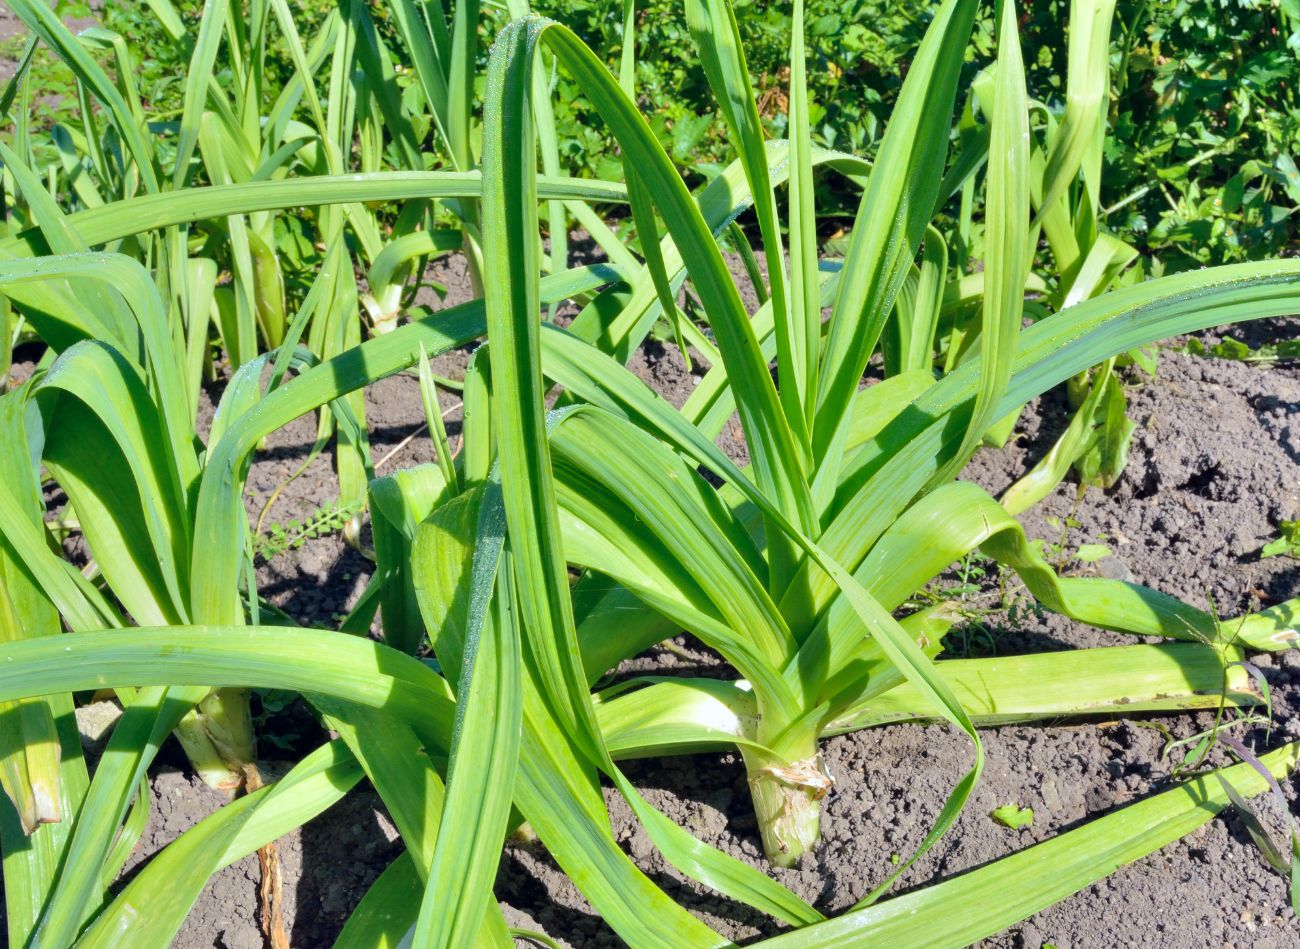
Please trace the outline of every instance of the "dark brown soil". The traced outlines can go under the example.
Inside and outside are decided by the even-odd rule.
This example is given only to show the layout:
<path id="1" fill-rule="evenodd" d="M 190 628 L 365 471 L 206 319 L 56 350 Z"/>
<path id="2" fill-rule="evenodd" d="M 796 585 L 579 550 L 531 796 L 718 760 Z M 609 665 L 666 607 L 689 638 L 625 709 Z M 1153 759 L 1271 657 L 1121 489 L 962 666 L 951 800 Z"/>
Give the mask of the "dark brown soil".
<path id="1" fill-rule="evenodd" d="M 278 847 L 285 882 L 283 907 L 290 924 L 293 946 L 307 947 L 328 946 L 374 879 L 402 851 L 396 830 L 371 791 L 352 793 L 318 820 L 279 840 Z M 258 891 L 260 872 L 257 858 L 251 855 L 213 876 L 172 944 L 179 949 L 216 947 L 220 949 L 262 949 L 264 942 L 259 924 Z M 188 771 L 182 754 L 168 754 L 160 773 L 152 780 L 153 809 L 146 832 L 126 868 L 127 875 L 189 827 L 227 802 L 227 795 L 210 789 Z M 288 762 L 263 763 L 264 777 L 269 780 L 289 770 Z"/>
<path id="2" fill-rule="evenodd" d="M 1022 519 L 1030 534 L 1073 551 L 1080 543 L 1105 542 L 1114 552 L 1105 569 L 1228 614 L 1300 594 L 1298 561 L 1257 557 L 1281 519 L 1297 516 L 1296 464 L 1300 461 L 1300 374 L 1295 369 L 1204 360 L 1168 351 L 1155 381 L 1133 378 L 1130 415 L 1139 425 L 1127 472 L 1112 491 L 1089 490 L 1081 504 L 1068 483 Z M 986 942 L 996 947 L 1278 947 L 1300 945 L 1283 879 L 1267 869 L 1236 817 L 1227 817 Z M 1171 766 L 1161 759 L 1162 735 L 1129 720 L 1013 725 L 986 731 L 986 774 L 955 828 L 902 879 L 899 890 L 920 887 L 998 858 L 1168 786 Z M 825 805 L 824 845 L 798 867 L 775 876 L 830 915 L 858 900 L 920 842 L 968 760 L 968 743 L 943 727 L 893 726 L 829 740 L 824 749 L 837 786 Z M 362 893 L 401 850 L 394 830 L 373 792 L 364 784 L 317 821 L 283 839 L 287 920 L 294 946 L 328 946 Z M 763 865 L 743 770 L 735 755 L 705 755 L 628 764 L 625 769 L 651 802 L 703 839 L 748 862 Z M 364 588 L 372 566 L 335 533 L 261 564 L 257 575 L 264 596 L 300 622 L 335 625 Z M 496 889 L 512 925 L 540 929 L 575 947 L 620 944 L 540 847 L 510 844 L 502 861 Z M 173 945 L 181 948 L 261 946 L 256 905 L 257 862 L 252 857 L 213 878 Z M 778 931 L 770 921 L 706 893 L 666 865 L 617 793 L 606 792 L 616 834 L 631 855 L 676 898 L 724 935 L 741 942 Z M 1006 654 L 1123 642 L 1122 637 L 1023 611 L 1017 624 L 990 607 L 949 640 L 970 654 Z M 414 378 L 397 376 L 370 389 L 366 407 L 380 474 L 432 458 Z M 224 801 L 185 772 L 184 759 L 173 748 L 153 784 L 154 812 L 134 860 L 144 860 Z M 1064 402 L 1051 393 L 1025 413 L 1007 450 L 982 450 L 965 474 L 996 493 L 1042 456 L 1063 423 Z M 315 438 L 315 421 L 304 418 L 276 434 L 252 466 L 247 501 L 254 518 L 275 487 L 300 465 Z M 1255 658 L 1272 687 L 1277 725 L 1247 737 L 1263 749 L 1300 736 L 1300 652 Z M 329 450 L 283 489 L 267 514 L 269 523 L 308 517 L 338 496 Z M 676 404 L 688 395 L 695 380 L 672 350 L 650 343 L 632 361 L 633 370 Z M 264 742 L 271 777 L 323 736 L 299 703 L 274 714 L 265 729 L 293 740 L 285 751 Z M 658 646 L 622 671 L 714 669 L 717 659 L 683 636 L 672 650 Z M 1007 802 L 1034 808 L 1033 827 L 1014 832 L 991 821 L 990 810 Z M 1207 727 L 1207 716 L 1164 716 L 1160 724 L 1181 738 Z M 1298 321 L 1276 321 L 1255 335 L 1297 336 Z M 450 354 L 435 367 L 451 377 L 463 371 L 465 354 Z M 455 298 L 466 294 L 462 271 L 440 274 Z M 456 398 L 445 394 L 450 439 L 458 439 Z M 1295 783 L 1285 783 L 1289 801 L 1296 810 Z"/>

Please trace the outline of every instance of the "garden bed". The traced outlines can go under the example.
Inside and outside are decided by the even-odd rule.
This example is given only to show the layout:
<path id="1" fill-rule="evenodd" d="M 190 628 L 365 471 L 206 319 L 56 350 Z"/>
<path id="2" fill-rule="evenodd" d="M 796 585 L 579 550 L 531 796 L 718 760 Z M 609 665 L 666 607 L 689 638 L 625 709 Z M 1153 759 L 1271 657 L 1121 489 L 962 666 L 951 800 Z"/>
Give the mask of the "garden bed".
<path id="1" fill-rule="evenodd" d="M 1228 616 L 1300 594 L 1300 568 L 1294 559 L 1257 557 L 1281 518 L 1295 517 L 1300 441 L 1300 373 L 1294 367 L 1209 360 L 1169 349 L 1161 354 L 1159 378 L 1130 377 L 1130 417 L 1138 424 L 1127 471 L 1112 491 L 1089 490 L 1082 505 L 1068 482 L 1020 519 L 1030 534 L 1069 555 L 1082 544 L 1105 544 L 1113 556 L 1071 567 L 1138 581 Z M 959 823 L 899 881 L 899 891 L 952 877 L 1172 785 L 1170 760 L 1160 758 L 1166 735 L 1185 739 L 1211 725 L 1212 714 L 1008 725 L 984 731 L 989 764 Z M 1284 946 L 1296 944 L 1285 881 L 1266 867 L 1239 820 L 1231 814 L 986 942 L 993 946 Z M 822 847 L 795 869 L 774 871 L 780 880 L 828 915 L 850 907 L 916 847 L 969 762 L 967 741 L 947 727 L 901 725 L 859 732 L 827 741 L 824 752 L 837 784 L 826 804 Z M 286 919 L 293 946 L 327 946 L 373 879 L 401 852 L 397 832 L 366 785 L 281 843 Z M 743 767 L 734 754 L 627 763 L 626 772 L 651 802 L 698 837 L 755 866 L 764 866 Z M 1133 641 L 1032 610 L 1026 593 L 1007 587 L 1014 618 L 1003 609 L 996 575 L 949 574 L 942 583 L 951 591 L 964 581 L 971 619 L 949 635 L 949 648 L 980 656 L 1120 644 Z M 495 888 L 511 924 L 544 932 L 575 947 L 620 944 L 540 846 L 513 842 L 506 849 Z M 261 593 L 300 622 L 334 626 L 364 588 L 370 564 L 332 533 L 260 563 Z M 251 856 L 213 877 L 175 942 L 176 947 L 260 947 L 257 859 Z M 616 791 L 606 792 L 618 840 L 652 878 L 717 930 L 740 942 L 778 929 L 745 907 L 718 900 L 667 866 Z M 370 388 L 366 397 L 374 458 L 392 468 L 431 459 L 416 381 L 399 375 Z M 153 782 L 155 813 L 130 865 L 141 862 L 225 801 L 188 773 L 183 756 L 172 746 Z M 1059 433 L 1067 407 L 1051 392 L 1025 412 L 1006 450 L 982 449 L 965 474 L 996 493 L 1033 464 Z M 1300 653 L 1255 656 L 1273 694 L 1274 728 L 1240 735 L 1262 748 L 1300 737 Z M 253 517 L 274 487 L 302 462 L 316 435 L 312 419 L 301 419 L 277 433 L 253 465 L 247 500 Z M 317 742 L 319 728 L 300 705 L 291 705 L 265 722 L 261 749 L 269 777 Z M 283 490 L 268 513 L 268 523 L 308 518 L 337 495 L 328 452 Z M 731 675 L 715 657 L 686 636 L 626 663 L 620 672 Z M 694 379 L 674 352 L 650 342 L 632 360 L 638 375 L 676 404 L 688 395 Z M 1249 341 L 1300 336 L 1300 321 L 1286 320 L 1233 331 Z M 1013 831 L 988 816 L 1004 803 L 1032 807 L 1033 826 Z M 469 293 L 455 264 L 437 270 L 453 302 Z M 454 352 L 434 365 L 442 373 L 458 376 L 465 356 Z M 450 439 L 458 438 L 456 399 L 444 392 Z M 282 753 L 268 735 L 295 745 Z"/>
<path id="2" fill-rule="evenodd" d="M 2 392 L 59 356 L 50 371 L 4 399 L 0 621 L 5 723 L 3 839 L 8 937 L 18 945 L 330 946 L 350 919 L 348 944 L 435 944 L 750 945 L 809 922 L 799 945 L 1293 946 L 1300 904 L 1255 823 L 1291 828 L 1293 879 L 1300 879 L 1295 780 L 1265 796 L 1253 750 L 1281 777 L 1300 754 L 1299 652 L 1291 648 L 1234 662 L 1232 617 L 1288 602 L 1236 631 L 1256 649 L 1294 646 L 1300 592 L 1300 369 L 1259 353 L 1300 356 L 1300 317 L 1234 328 L 1236 362 L 1206 357 L 1217 333 L 1172 342 L 1148 376 L 1115 352 L 1245 314 L 1300 314 L 1300 261 L 1282 259 L 1294 242 L 1295 168 L 1274 146 L 1292 103 L 1253 93 L 1292 73 L 1299 19 L 1261 7 L 1263 19 L 1087 4 L 1041 9 L 949 0 L 935 10 L 825 17 L 814 2 L 785 13 L 704 1 L 595 25 L 579 6 L 551 24 L 461 5 L 412 18 L 405 4 L 272 3 L 248 30 L 241 3 L 8 0 L 0 11 L 0 81 L 14 132 L 3 151 Z M 1051 460 L 1118 479 L 1111 489 L 993 497 Z M 538 267 L 541 222 L 552 235 L 585 221 L 604 248 L 575 234 L 569 266 L 608 257 L 617 269 Z M 719 252 L 788 236 L 788 279 L 767 280 Z M 538 297 L 586 304 L 574 337 L 534 331 Z M 1004 447 L 975 449 L 1010 407 L 1079 372 L 1082 376 L 1027 403 Z M 440 398 L 451 446 L 463 441 L 457 380 L 469 376 L 469 446 L 454 467 L 432 405 Z M 632 371 L 675 407 L 645 398 L 606 354 L 630 331 Z M 703 381 L 698 363 L 722 359 L 739 420 Z M 953 725 L 897 724 L 829 737 L 853 722 L 935 714 Z M 396 327 L 420 303 L 436 314 L 481 294 L 441 324 Z M 348 441 L 369 450 L 373 528 Z M 1157 648 L 1099 627 L 1203 641 Z M 704 677 L 694 684 L 622 690 L 647 676 Z M 595 216 L 626 199 L 632 214 L 607 233 Z M 862 48 L 853 18 L 882 29 L 881 48 Z M 899 900 L 854 911 L 884 880 Z M 1233 762 L 1245 783 L 1218 784 L 1208 768 Z M 491 340 L 491 364 L 448 346 Z M 664 615 L 646 615 L 606 583 L 620 583 Z M 439 261 L 413 302 L 410 283 L 432 254 Z M 634 789 L 686 832 L 650 820 Z M 369 441 L 356 438 L 352 410 L 364 403 Z M 672 326 L 644 336 L 657 304 Z M 77 755 L 74 707 L 94 781 Z M 530 82 L 538 54 L 556 83 Z M 684 361 L 682 333 L 710 357 Z"/>

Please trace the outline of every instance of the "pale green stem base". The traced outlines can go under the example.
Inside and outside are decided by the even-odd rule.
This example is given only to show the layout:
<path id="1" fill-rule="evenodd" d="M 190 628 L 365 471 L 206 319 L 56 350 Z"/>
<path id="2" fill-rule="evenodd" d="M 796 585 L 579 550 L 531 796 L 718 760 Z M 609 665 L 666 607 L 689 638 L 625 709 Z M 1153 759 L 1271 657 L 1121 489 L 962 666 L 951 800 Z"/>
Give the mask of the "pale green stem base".
<path id="1" fill-rule="evenodd" d="M 820 803 L 834 783 L 818 753 L 810 758 L 787 764 L 769 761 L 747 760 L 748 778 L 765 854 L 772 865 L 780 867 L 794 867 L 804 853 L 812 851 L 820 841 Z"/>
<path id="2" fill-rule="evenodd" d="M 214 691 L 186 716 L 176 728 L 175 733 L 189 759 L 204 782 L 213 789 L 230 790 L 243 786 L 248 778 L 255 759 L 255 749 L 247 689 L 220 689 Z"/>

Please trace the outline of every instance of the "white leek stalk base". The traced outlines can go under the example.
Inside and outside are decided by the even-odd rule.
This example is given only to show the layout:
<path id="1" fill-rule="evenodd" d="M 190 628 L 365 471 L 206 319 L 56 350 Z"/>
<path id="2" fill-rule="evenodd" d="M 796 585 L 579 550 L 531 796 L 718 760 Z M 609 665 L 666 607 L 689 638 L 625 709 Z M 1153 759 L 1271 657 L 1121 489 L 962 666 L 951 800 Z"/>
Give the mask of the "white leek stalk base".
<path id="1" fill-rule="evenodd" d="M 750 761 L 748 778 L 765 854 L 772 865 L 782 867 L 794 867 L 804 853 L 812 851 L 820 841 L 820 814 L 821 802 L 834 782 L 818 753 L 812 757 L 791 763 Z"/>

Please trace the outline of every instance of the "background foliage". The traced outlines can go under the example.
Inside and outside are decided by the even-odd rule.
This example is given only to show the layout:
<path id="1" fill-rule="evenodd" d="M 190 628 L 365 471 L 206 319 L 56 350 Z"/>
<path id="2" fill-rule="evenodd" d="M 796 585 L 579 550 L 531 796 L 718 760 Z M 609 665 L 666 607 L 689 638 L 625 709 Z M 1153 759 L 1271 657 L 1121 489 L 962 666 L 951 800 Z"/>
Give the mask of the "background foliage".
<path id="1" fill-rule="evenodd" d="M 1151 272 L 1166 272 L 1214 263 L 1267 258 L 1285 249 L 1295 233 L 1300 193 L 1300 112 L 1293 78 L 1300 49 L 1300 0 L 1119 0 L 1111 59 L 1114 98 L 1109 118 L 1103 200 L 1107 226 L 1143 252 Z M 807 10 L 813 142 L 868 157 L 873 153 L 908 63 L 928 21 L 925 7 L 886 0 L 810 0 Z M 703 181 L 734 156 L 725 125 L 713 110 L 707 80 L 690 44 L 677 0 L 649 0 L 638 5 L 636 84 L 643 108 L 672 157 Z M 138 81 L 157 121 L 165 121 L 178 112 L 189 51 L 165 36 L 145 0 L 119 0 L 101 11 L 104 25 L 127 39 L 141 66 Z M 737 18 L 769 135 L 785 136 L 785 39 L 790 34 L 789 5 L 737 2 Z M 618 159 L 609 134 L 572 78 L 557 75 L 556 117 L 561 160 L 573 174 L 616 178 Z M 1027 4 L 1021 24 L 1030 94 L 1058 112 L 1063 108 L 1067 0 Z M 569 25 L 616 70 L 622 47 L 622 4 L 609 0 L 542 0 L 534 8 Z M 45 126 L 65 119 L 77 109 L 70 76 L 42 47 L 32 85 L 48 92 L 32 105 Z M 853 195 L 820 194 L 823 236 L 848 223 Z M 967 54 L 969 73 L 992 54 L 992 12 L 985 10 Z M 333 5 L 331 0 L 306 0 L 296 6 L 305 32 Z M 288 77 L 292 67 L 285 50 L 272 48 L 268 68 Z M 505 10 L 490 9 L 481 29 L 487 38 L 506 22 Z M 195 0 L 176 4 L 187 21 L 196 21 L 203 5 Z M 84 3 L 60 3 L 63 16 L 87 15 Z M 11 38 L 2 52 L 9 59 L 21 55 L 22 39 Z M 381 33 L 391 28 L 381 6 L 373 11 Z"/>
<path id="2" fill-rule="evenodd" d="M 1277 255 L 1295 234 L 1300 177 L 1294 156 L 1300 145 L 1300 116 L 1293 79 L 1300 47 L 1298 0 L 1119 0 L 1111 62 L 1114 102 L 1110 115 L 1103 206 L 1113 209 L 1106 224 L 1139 249 L 1158 253 L 1147 264 L 1158 272 Z M 909 59 L 926 25 L 924 6 L 881 0 L 810 0 L 807 17 L 814 143 L 867 156 L 873 153 Z M 731 155 L 724 124 L 706 111 L 709 88 L 670 0 L 652 0 L 638 9 L 637 87 L 674 159 L 709 175 Z M 741 2 L 735 9 L 770 135 L 784 136 L 784 37 L 790 34 L 788 5 Z M 1068 0 L 1028 4 L 1021 25 L 1030 94 L 1058 112 L 1063 108 Z M 609 143 L 578 88 L 562 77 L 558 120 L 563 157 L 579 173 L 606 174 L 599 161 L 611 161 Z M 603 0 L 551 1 L 536 6 L 575 29 L 614 66 L 621 51 L 621 23 L 616 4 Z M 992 50 L 992 8 L 985 10 L 967 54 L 968 64 L 987 60 Z"/>

